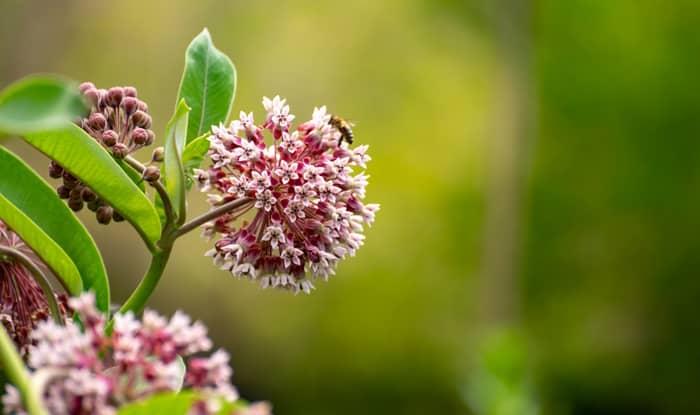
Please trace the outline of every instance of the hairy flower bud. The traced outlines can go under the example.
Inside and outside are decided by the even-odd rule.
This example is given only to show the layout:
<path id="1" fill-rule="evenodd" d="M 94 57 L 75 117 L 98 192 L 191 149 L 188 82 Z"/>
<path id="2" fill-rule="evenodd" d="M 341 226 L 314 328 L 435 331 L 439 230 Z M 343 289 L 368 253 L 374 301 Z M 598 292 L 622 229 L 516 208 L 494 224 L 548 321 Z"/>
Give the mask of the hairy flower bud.
<path id="1" fill-rule="evenodd" d="M 108 147 L 112 147 L 116 145 L 118 140 L 118 135 L 115 131 L 111 130 L 107 130 L 103 132 L 102 137 L 102 141 L 104 145 Z"/>
<path id="2" fill-rule="evenodd" d="M 152 153 L 152 161 L 157 162 L 162 162 L 164 159 L 164 147 L 161 146 L 154 149 Z"/>
<path id="3" fill-rule="evenodd" d="M 103 130 L 107 124 L 107 121 L 104 115 L 100 113 L 94 113 L 89 115 L 88 124 L 92 129 L 99 131 Z"/>
<path id="4" fill-rule="evenodd" d="M 119 87 L 113 87 L 108 90 L 106 98 L 106 103 L 110 106 L 115 107 L 119 106 L 123 98 L 124 94 L 123 88 Z"/>
<path id="5" fill-rule="evenodd" d="M 105 225 L 109 224 L 113 216 L 113 209 L 109 206 L 100 206 L 96 211 L 96 217 L 98 222 Z"/>
<path id="6" fill-rule="evenodd" d="M 151 124 L 151 117 L 145 112 L 141 110 L 137 110 L 132 116 L 133 121 L 136 126 L 146 129 L 150 128 Z"/>
<path id="7" fill-rule="evenodd" d="M 76 212 L 80 211 L 83 207 L 84 203 L 82 199 L 78 199 L 70 198 L 68 202 L 68 207 L 69 205 L 70 209 Z"/>
<path id="8" fill-rule="evenodd" d="M 86 91 L 91 89 L 95 89 L 95 85 L 93 83 L 89 82 L 84 82 L 80 84 L 79 89 L 81 93 L 85 93 Z"/>
<path id="9" fill-rule="evenodd" d="M 61 178 L 63 174 L 63 168 L 53 161 L 52 160 L 49 166 L 49 176 L 53 178 Z"/>
<path id="10" fill-rule="evenodd" d="M 62 184 L 57 187 L 57 192 L 58 196 L 62 199 L 68 199 L 70 195 L 71 189 L 66 186 L 67 185 Z"/>
<path id="11" fill-rule="evenodd" d="M 85 186 L 82 190 L 81 195 L 82 200 L 86 202 L 91 202 L 97 200 L 97 196 L 90 188 L 86 187 Z"/>
<path id="12" fill-rule="evenodd" d="M 144 145 L 148 139 L 148 135 L 147 130 L 141 129 L 143 128 L 135 128 L 132 133 L 132 138 L 135 144 L 140 145 Z"/>
<path id="13" fill-rule="evenodd" d="M 114 157 L 118 159 L 122 159 L 128 155 L 128 148 L 125 144 L 121 143 L 117 143 L 113 146 L 112 151 L 112 155 L 113 153 Z"/>
<path id="14" fill-rule="evenodd" d="M 137 91 L 135 87 L 129 86 L 125 86 L 123 89 L 125 98 L 126 97 L 131 97 L 136 98 L 137 96 Z"/>
<path id="15" fill-rule="evenodd" d="M 147 166 L 144 171 L 142 177 L 148 182 L 154 182 L 160 179 L 160 170 L 158 167 L 154 166 L 150 165 L 152 166 Z"/>
<path id="16" fill-rule="evenodd" d="M 121 105 L 127 115 L 130 115 L 134 113 L 138 108 L 138 101 L 136 98 L 127 96 L 122 100 Z"/>

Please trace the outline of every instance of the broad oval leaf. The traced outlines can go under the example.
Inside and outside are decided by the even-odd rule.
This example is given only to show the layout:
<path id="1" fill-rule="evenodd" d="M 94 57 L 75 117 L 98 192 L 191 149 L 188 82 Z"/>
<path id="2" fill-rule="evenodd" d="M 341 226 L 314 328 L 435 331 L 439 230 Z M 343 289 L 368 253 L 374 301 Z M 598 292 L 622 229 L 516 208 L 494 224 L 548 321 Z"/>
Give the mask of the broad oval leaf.
<path id="1" fill-rule="evenodd" d="M 80 274 L 77 268 L 67 253 L 36 224 L 30 217 L 25 214 L 5 197 L 0 194 L 0 219 L 17 234 L 21 238 L 51 270 L 59 279 L 68 292 L 72 295 L 77 295 L 81 293 L 83 287 Z"/>
<path id="2" fill-rule="evenodd" d="M 198 36 L 193 39 L 187 50 L 184 70 L 178 96 L 178 103 L 183 97 L 191 108 L 190 119 L 187 135 L 187 143 L 209 130 L 212 125 L 217 125 L 227 119 L 231 110 L 236 87 L 236 72 L 232 61 L 223 53 L 214 47 L 208 30 L 204 29 Z"/>
<path id="3" fill-rule="evenodd" d="M 123 160 L 115 160 L 117 163 L 132 181 L 142 192 L 145 192 L 145 184 L 142 175 L 132 167 Z"/>
<path id="4" fill-rule="evenodd" d="M 85 183 L 133 225 L 151 250 L 155 250 L 155 244 L 160 238 L 161 228 L 160 221 L 154 207 L 149 200 L 112 158 L 102 146 L 79 127 L 72 124 L 57 130 L 30 134 L 23 137 L 27 142 L 58 163 L 65 169 Z"/>
<path id="5" fill-rule="evenodd" d="M 35 76 L 24 78 L 10 85 L 0 93 L 0 133 L 13 134 L 19 135 L 52 129 L 61 126 L 67 121 L 71 121 L 87 113 L 87 109 L 80 95 L 78 85 L 68 80 L 53 76 Z"/>
<path id="6" fill-rule="evenodd" d="M 193 140 L 185 147 L 182 158 L 182 162 L 187 180 L 186 187 L 188 191 L 192 183 L 190 176 L 195 168 L 199 168 L 210 147 L 209 133 L 205 133 L 205 134 Z"/>
<path id="7" fill-rule="evenodd" d="M 129 404 L 124 406 L 118 411 L 117 415 L 185 415 L 188 411 L 194 402 L 196 397 L 194 393 L 190 392 L 185 392 L 175 393 L 171 392 L 152 396 L 142 401 Z"/>
<path id="8" fill-rule="evenodd" d="M 185 145 L 186 136 L 188 124 L 188 114 L 190 110 L 183 98 L 179 104 L 172 118 L 167 125 L 166 130 L 164 162 L 164 177 L 166 189 L 170 197 L 177 220 L 177 224 L 183 224 L 186 218 L 185 177 L 182 161 L 182 156 Z"/>
<path id="9" fill-rule="evenodd" d="M 98 308 L 104 312 L 108 311 L 110 302 L 110 294 L 107 276 L 101 256 L 91 236 L 69 208 L 57 197 L 54 189 L 49 185 L 18 157 L 0 146 L 0 177 L 11 178 L 11 180 L 0 180 L 0 194 L 32 220 L 43 232 L 60 246 L 70 258 L 79 272 L 84 290 L 94 290 Z"/>

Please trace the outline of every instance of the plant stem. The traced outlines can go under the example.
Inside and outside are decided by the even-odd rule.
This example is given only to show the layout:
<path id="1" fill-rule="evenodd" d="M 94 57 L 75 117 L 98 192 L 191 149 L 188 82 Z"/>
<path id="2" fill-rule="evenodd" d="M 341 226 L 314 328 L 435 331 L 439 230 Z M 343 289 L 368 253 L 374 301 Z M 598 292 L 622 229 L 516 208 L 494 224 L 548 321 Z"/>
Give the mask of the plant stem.
<path id="1" fill-rule="evenodd" d="M 32 386 L 26 369 L 13 343 L 3 325 L 0 324 L 0 360 L 11 384 L 15 386 L 20 392 L 25 407 L 30 414 L 35 415 L 47 415 L 48 413 L 43 406 L 39 396 Z"/>
<path id="2" fill-rule="evenodd" d="M 186 223 L 180 228 L 173 232 L 172 237 L 173 240 L 185 234 L 207 222 L 220 216 L 230 211 L 240 207 L 251 201 L 250 197 L 249 198 L 237 199 L 227 203 L 200 216 Z"/>
<path id="3" fill-rule="evenodd" d="M 39 285 L 43 292 L 53 318 L 58 324 L 63 325 L 64 323 L 52 288 L 46 276 L 35 264 L 31 259 L 19 250 L 5 246 L 0 246 L 0 254 L 8 256 L 18 261 L 29 270 L 34 279 Z"/>
<path id="4" fill-rule="evenodd" d="M 173 212 L 172 203 L 168 194 L 160 179 L 153 182 L 149 182 L 150 185 L 155 188 L 163 203 L 163 207 L 166 219 L 166 222 L 163 227 L 163 233 L 172 227 L 173 219 Z M 124 161 L 140 173 L 143 173 L 146 167 L 140 162 L 131 156 L 125 156 Z"/>
<path id="5" fill-rule="evenodd" d="M 161 246 L 161 250 L 154 253 L 149 267 L 146 273 L 137 287 L 131 295 L 118 311 L 122 314 L 131 311 L 138 313 L 144 308 L 145 304 L 157 285 L 163 273 L 172 249 L 172 244 L 166 244 L 166 247 Z"/>

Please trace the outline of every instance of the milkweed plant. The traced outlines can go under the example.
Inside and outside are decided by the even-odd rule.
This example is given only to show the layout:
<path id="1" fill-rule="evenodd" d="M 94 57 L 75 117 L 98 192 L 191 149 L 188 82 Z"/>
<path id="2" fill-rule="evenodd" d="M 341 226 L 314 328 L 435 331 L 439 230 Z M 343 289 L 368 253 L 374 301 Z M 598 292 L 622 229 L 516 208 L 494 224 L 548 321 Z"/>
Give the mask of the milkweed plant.
<path id="1" fill-rule="evenodd" d="M 48 182 L 0 143 L 0 375 L 3 414 L 165 414 L 270 415 L 270 403 L 243 401 L 232 384 L 228 352 L 214 347 L 204 324 L 179 311 L 169 318 L 145 308 L 162 275 L 177 239 L 197 229 L 211 244 L 206 254 L 222 272 L 258 282 L 260 286 L 310 294 L 318 280 L 327 280 L 343 259 L 354 255 L 364 241 L 363 229 L 372 223 L 379 205 L 363 203 L 369 176 L 364 172 L 370 159 L 366 145 L 351 146 L 353 136 L 346 122 L 331 114 L 324 105 L 309 111 L 310 119 L 300 122 L 284 98 L 264 98 L 256 120 L 253 112 L 241 111 L 238 118 L 229 121 L 236 89 L 236 73 L 232 61 L 214 46 L 206 29 L 189 44 L 175 110 L 161 138 L 162 146 L 147 151 L 146 161 L 137 157 L 158 141 L 146 101 L 132 85 L 103 88 L 87 81 L 80 84 L 55 76 L 29 76 L 0 91 L 0 138 L 17 136 L 48 157 Z M 108 273 L 92 237 L 73 212 L 90 209 L 99 224 L 125 221 L 135 228 L 152 258 L 137 288 L 117 307 L 111 306 Z M 196 217 L 188 210 L 187 196 L 192 187 L 192 197 L 205 197 L 211 209 Z"/>

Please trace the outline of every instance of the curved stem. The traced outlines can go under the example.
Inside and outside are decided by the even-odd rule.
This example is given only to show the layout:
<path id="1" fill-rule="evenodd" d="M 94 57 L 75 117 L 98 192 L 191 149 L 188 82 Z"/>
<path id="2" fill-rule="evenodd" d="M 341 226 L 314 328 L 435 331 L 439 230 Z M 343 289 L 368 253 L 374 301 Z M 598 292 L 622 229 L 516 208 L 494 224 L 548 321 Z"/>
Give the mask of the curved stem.
<path id="1" fill-rule="evenodd" d="M 253 199 L 247 198 L 237 199 L 227 203 L 202 215 L 191 220 L 172 233 L 172 238 L 173 240 L 185 234 L 207 222 L 216 218 L 228 212 L 243 206 Z"/>
<path id="2" fill-rule="evenodd" d="M 21 358 L 18 353 L 4 326 L 0 324 L 0 362 L 9 379 L 10 383 L 18 389 L 21 395 L 25 407 L 30 414 L 35 415 L 45 415 L 49 413 L 43 407 L 39 394 L 32 387 L 30 378 Z"/>
<path id="3" fill-rule="evenodd" d="M 138 314 L 144 307 L 146 302 L 155 289 L 163 273 L 172 249 L 171 243 L 153 255 L 149 268 L 137 287 L 118 312 L 122 314 L 131 311 Z"/>
<path id="4" fill-rule="evenodd" d="M 43 273 L 30 258 L 20 251 L 10 247 L 4 246 L 0 246 L 0 254 L 8 256 L 18 261 L 29 270 L 34 279 L 39 285 L 43 292 L 53 318 L 58 324 L 63 325 L 64 323 L 52 288 L 47 277 Z"/>
<path id="5" fill-rule="evenodd" d="M 166 219 L 166 222 L 163 227 L 164 232 L 172 226 L 174 214 L 171 201 L 167 191 L 160 180 L 148 183 L 155 188 L 163 203 L 163 207 Z M 125 156 L 124 161 L 140 173 L 143 173 L 146 167 L 140 162 L 131 156 Z"/>

